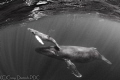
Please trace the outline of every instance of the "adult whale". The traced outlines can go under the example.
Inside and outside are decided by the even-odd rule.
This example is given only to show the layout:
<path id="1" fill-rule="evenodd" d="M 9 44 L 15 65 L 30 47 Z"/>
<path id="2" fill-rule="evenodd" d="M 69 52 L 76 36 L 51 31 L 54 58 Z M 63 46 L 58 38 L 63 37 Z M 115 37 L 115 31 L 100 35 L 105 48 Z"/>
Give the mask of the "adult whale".
<path id="1" fill-rule="evenodd" d="M 90 62 L 96 60 L 102 60 L 108 63 L 109 64 L 113 64 L 102 55 L 98 52 L 96 48 L 92 47 L 87 48 L 89 47 L 74 46 L 60 46 L 60 50 L 59 51 L 55 48 L 58 46 L 49 46 L 47 47 L 42 47 L 34 49 L 37 51 L 35 52 L 37 52 L 44 55 L 51 57 L 56 59 L 63 60 L 66 62 L 68 67 L 72 72 L 75 76 L 79 78 L 82 77 L 82 76 L 77 69 L 74 63 L 85 63 Z"/>
<path id="2" fill-rule="evenodd" d="M 37 51 L 35 52 L 37 52 L 44 55 L 54 58 L 65 61 L 66 62 L 68 67 L 72 72 L 75 76 L 79 78 L 82 77 L 82 76 L 77 69 L 74 63 L 85 63 L 90 62 L 96 60 L 102 60 L 108 63 L 109 64 L 113 64 L 102 55 L 98 52 L 96 48 L 92 47 L 88 47 L 74 46 L 62 46 L 58 45 L 58 43 L 54 40 L 56 39 L 54 39 L 48 35 L 45 34 L 33 29 L 29 28 L 27 29 L 30 30 L 35 36 L 37 40 L 41 43 L 40 40 L 47 41 L 51 42 L 55 44 L 55 46 L 42 47 L 34 49 Z"/>

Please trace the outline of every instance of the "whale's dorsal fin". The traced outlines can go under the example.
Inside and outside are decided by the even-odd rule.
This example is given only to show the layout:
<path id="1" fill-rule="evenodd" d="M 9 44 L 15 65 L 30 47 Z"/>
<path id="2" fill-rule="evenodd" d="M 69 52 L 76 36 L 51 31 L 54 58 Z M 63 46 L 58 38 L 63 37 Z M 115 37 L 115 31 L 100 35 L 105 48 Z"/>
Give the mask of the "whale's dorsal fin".
<path id="1" fill-rule="evenodd" d="M 66 67 L 72 71 L 72 75 L 73 73 L 76 77 L 81 78 L 82 76 L 77 69 L 74 63 L 70 62 L 72 61 L 68 59 L 64 59 L 67 64 L 68 67 Z"/>

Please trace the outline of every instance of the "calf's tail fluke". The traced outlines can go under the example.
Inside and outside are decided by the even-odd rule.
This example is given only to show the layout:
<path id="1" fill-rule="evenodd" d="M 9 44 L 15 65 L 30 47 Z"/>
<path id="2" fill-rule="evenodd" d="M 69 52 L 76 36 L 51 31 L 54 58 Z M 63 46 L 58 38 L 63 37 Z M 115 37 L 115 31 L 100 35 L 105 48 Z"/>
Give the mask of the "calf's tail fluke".
<path id="1" fill-rule="evenodd" d="M 109 64 L 113 64 L 111 62 L 102 55 L 101 54 L 101 59 Z"/>

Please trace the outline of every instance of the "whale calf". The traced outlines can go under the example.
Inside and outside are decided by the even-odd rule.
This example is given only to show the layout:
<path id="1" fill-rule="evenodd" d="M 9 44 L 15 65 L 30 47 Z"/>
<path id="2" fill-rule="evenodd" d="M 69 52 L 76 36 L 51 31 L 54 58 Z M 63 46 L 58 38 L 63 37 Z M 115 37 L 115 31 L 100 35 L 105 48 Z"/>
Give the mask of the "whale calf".
<path id="1" fill-rule="evenodd" d="M 52 43 L 56 45 L 59 51 L 59 47 L 60 48 L 55 39 L 54 39 L 50 36 L 46 34 L 43 33 L 31 28 L 28 28 L 29 31 L 34 34 L 35 38 L 43 45 L 44 45 L 44 42 L 42 41 L 47 41 Z"/>

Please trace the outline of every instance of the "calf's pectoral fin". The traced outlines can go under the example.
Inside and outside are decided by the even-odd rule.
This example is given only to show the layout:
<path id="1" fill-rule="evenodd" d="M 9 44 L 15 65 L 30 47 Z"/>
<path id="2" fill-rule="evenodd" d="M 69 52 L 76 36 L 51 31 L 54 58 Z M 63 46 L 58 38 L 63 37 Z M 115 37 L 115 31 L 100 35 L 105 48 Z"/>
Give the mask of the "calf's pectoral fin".
<path id="1" fill-rule="evenodd" d="M 39 42 L 43 45 L 44 45 L 44 43 L 41 38 L 36 35 L 35 36 L 35 37 L 38 41 Z"/>
<path id="2" fill-rule="evenodd" d="M 68 59 L 64 59 L 67 64 L 68 67 L 67 68 L 71 70 L 74 75 L 79 78 L 83 77 L 82 76 L 77 69 L 74 63 L 73 63 Z"/>
<path id="3" fill-rule="evenodd" d="M 102 55 L 101 54 L 101 59 L 109 64 L 113 64 L 111 62 Z"/>

